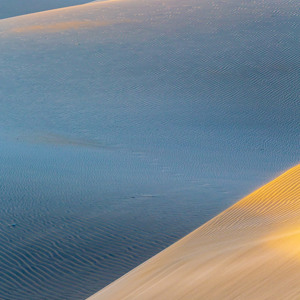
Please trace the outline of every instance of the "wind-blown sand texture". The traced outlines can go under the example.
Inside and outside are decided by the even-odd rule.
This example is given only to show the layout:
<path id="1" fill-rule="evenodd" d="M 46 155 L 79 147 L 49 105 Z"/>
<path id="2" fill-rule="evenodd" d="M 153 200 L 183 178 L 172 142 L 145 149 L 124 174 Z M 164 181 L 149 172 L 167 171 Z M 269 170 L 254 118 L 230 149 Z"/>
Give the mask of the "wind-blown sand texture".
<path id="1" fill-rule="evenodd" d="M 194 230 L 276 175 L 298 163 L 300 155 L 299 139 L 300 129 L 299 76 L 300 58 L 298 1 L 281 0 L 108 0 L 0 20 L 0 292 L 0 300 L 62 300 L 81 300 L 93 294 Z M 68 0 L 70 4 L 82 2 Z M 49 1 L 34 0 L 44 4 Z M 62 3 L 67 0 L 50 1 Z M 28 5 L 34 1 L 26 0 Z"/>
<path id="2" fill-rule="evenodd" d="M 92 300 L 143 299 L 249 299 L 299 299 L 300 293 L 300 164 L 285 173 L 241 200 L 231 207 L 187 236 L 88 299 Z"/>

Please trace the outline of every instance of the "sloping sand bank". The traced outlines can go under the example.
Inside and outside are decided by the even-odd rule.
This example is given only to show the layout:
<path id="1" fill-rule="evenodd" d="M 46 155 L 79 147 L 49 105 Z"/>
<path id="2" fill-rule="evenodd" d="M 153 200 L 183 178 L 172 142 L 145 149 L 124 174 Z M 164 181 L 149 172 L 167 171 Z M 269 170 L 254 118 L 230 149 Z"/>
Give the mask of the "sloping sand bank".
<path id="1" fill-rule="evenodd" d="M 23 0 L 1 0 L 0 19 L 8 18 L 17 16 L 39 12 L 68 6 L 84 4 L 91 1 L 88 0 L 50 0 L 52 1 L 46 0 L 26 0 L 26 6 Z"/>
<path id="2" fill-rule="evenodd" d="M 108 286 L 93 296 L 88 300 L 105 299 L 232 299 L 299 299 L 300 292 L 300 166 L 299 164 L 282 175 L 249 195 L 216 217 L 173 245 Z"/>

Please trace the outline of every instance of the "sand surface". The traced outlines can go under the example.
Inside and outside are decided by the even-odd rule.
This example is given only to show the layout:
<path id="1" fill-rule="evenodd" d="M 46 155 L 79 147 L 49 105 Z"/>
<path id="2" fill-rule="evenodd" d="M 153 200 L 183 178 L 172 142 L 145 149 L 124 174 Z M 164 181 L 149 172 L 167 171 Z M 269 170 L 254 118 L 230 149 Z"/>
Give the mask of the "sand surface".
<path id="1" fill-rule="evenodd" d="M 298 1 L 282 0 L 164 0 L 108 0 L 0 20 L 0 258 L 0 300 L 58 300 L 81 300 L 90 296 L 191 232 L 257 188 L 300 161 L 299 82 L 300 55 Z M 35 3 L 83 3 L 76 0 L 26 0 L 26 8 Z"/>
<path id="2" fill-rule="evenodd" d="M 249 195 L 181 240 L 127 274 L 90 298 L 88 300 L 105 299 L 248 299 L 299 299 L 300 289 L 300 165 L 298 165 Z"/>
<path id="3" fill-rule="evenodd" d="M 21 0 L 1 0 L 0 3 L 1 8 L 0 11 L 0 19 L 9 18 L 22 15 L 34 13 L 63 7 L 83 4 L 92 1 L 86 0 L 25 0 L 27 1 Z"/>

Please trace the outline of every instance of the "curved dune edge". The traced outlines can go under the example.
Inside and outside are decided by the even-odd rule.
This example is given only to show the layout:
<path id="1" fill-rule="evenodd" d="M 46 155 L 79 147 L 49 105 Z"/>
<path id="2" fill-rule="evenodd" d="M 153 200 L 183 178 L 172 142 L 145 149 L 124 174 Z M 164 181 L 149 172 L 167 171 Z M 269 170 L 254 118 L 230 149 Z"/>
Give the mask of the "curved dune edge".
<path id="1" fill-rule="evenodd" d="M 0 23 L 13 23 L 21 21 L 30 22 L 30 21 L 36 19 L 34 18 L 51 17 L 55 17 L 60 16 L 65 13 L 75 13 L 90 9 L 92 7 L 106 7 L 112 3 L 125 2 L 129 2 L 133 0 L 102 0 L 100 1 L 91 1 L 86 3 L 57 8 L 41 11 L 16 16 L 2 19 L 0 19 Z"/>
<path id="2" fill-rule="evenodd" d="M 80 28 L 87 28 L 100 27 L 129 22 L 132 20 L 124 20 L 124 18 L 118 17 L 111 19 L 109 16 L 104 19 L 102 15 L 98 16 L 97 13 L 92 13 L 96 9 L 112 8 L 114 4 L 125 4 L 133 1 L 131 0 L 104 0 L 102 1 L 95 1 L 83 4 L 48 10 L 9 18 L 0 20 L 0 36 L 8 37 L 12 35 L 29 34 L 59 32 L 72 29 L 72 30 L 76 30 Z"/>
<path id="3" fill-rule="evenodd" d="M 104 6 L 108 3 L 125 1 L 129 1 L 127 0 L 105 0 L 95 1 L 91 0 L 90 2 L 62 7 L 56 8 L 40 11 L 29 13 L 22 15 L 17 15 L 12 17 L 0 19 L 0 22 L 11 22 L 9 21 L 15 22 L 16 20 L 27 19 L 27 20 L 33 17 L 33 18 L 41 16 L 52 15 L 59 14 L 63 12 L 81 9 L 92 6 L 104 5 Z"/>
<path id="4" fill-rule="evenodd" d="M 226 299 L 296 299 L 300 294 L 300 164 L 299 164 L 259 189 L 249 195 L 187 236 L 125 275 L 88 299 L 92 300 L 103 299 Z"/>

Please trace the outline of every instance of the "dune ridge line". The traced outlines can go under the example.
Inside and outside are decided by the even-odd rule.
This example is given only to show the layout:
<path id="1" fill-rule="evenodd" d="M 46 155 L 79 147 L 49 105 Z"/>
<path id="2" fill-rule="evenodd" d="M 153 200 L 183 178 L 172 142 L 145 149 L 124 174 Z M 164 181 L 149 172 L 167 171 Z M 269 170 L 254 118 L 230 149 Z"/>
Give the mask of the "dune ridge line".
<path id="1" fill-rule="evenodd" d="M 104 299 L 270 299 L 296 299 L 300 292 L 300 279 L 298 275 L 300 271 L 300 164 L 299 164 L 247 196 L 179 241 L 87 299 L 89 300 Z"/>
<path id="2" fill-rule="evenodd" d="M 101 1 L 93 1 L 81 4 L 68 6 L 57 8 L 50 9 L 36 12 L 28 13 L 23 15 L 19 15 L 6 18 L 0 19 L 0 22 L 11 22 L 11 21 L 15 22 L 15 21 L 24 19 L 25 20 L 29 20 L 33 17 L 43 17 L 46 15 L 51 15 L 55 16 L 56 14 L 60 14 L 69 10 L 71 10 L 69 11 L 81 9 L 86 7 L 104 5 L 104 6 L 109 3 L 120 2 L 131 1 L 129 0 L 105 0 Z"/>

